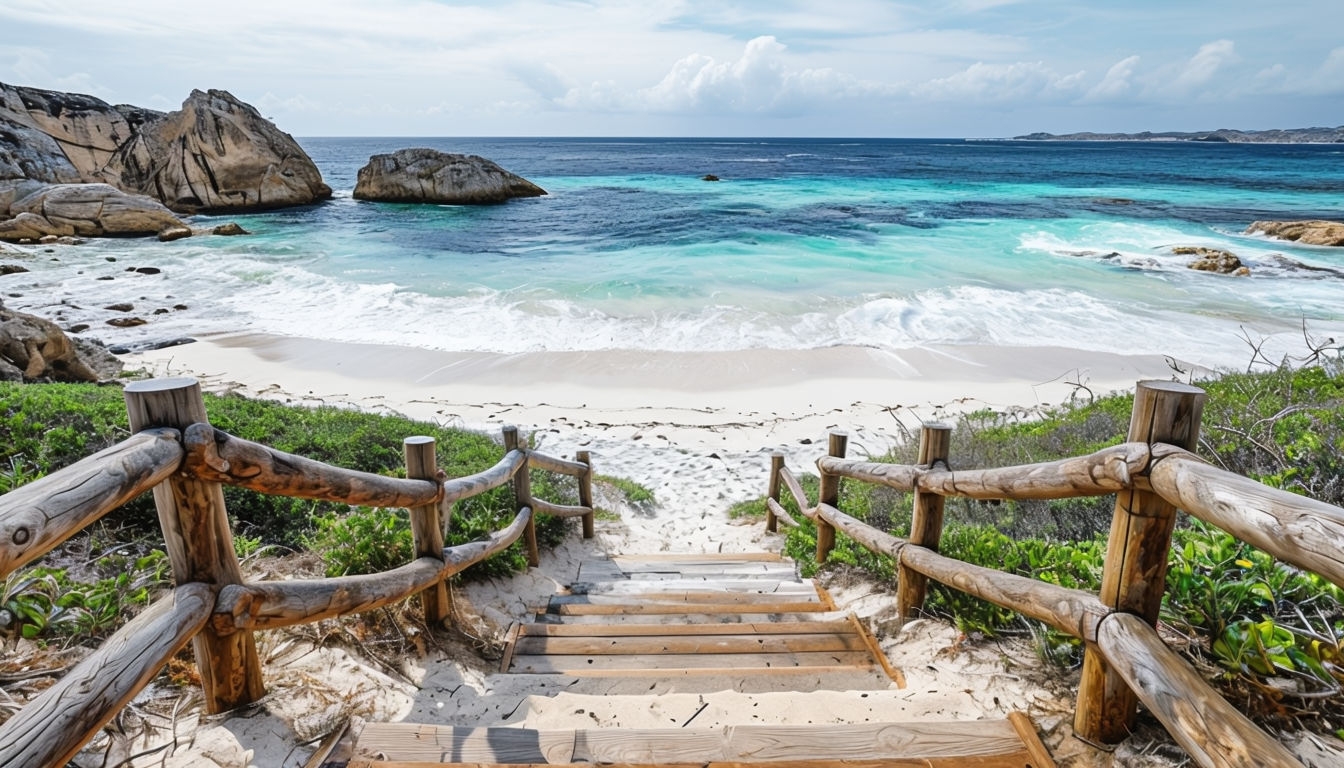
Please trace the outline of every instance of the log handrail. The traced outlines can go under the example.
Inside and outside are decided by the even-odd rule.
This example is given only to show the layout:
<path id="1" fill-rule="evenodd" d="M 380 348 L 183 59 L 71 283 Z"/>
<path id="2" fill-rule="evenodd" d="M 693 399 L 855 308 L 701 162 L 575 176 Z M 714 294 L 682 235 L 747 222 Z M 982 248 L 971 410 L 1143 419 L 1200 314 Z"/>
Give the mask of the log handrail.
<path id="1" fill-rule="evenodd" d="M 194 645 L 207 711 L 216 712 L 257 700 L 265 692 L 251 632 L 379 608 L 420 593 L 431 626 L 452 615 L 443 581 L 527 537 L 530 563 L 536 563 L 534 512 L 582 519 L 585 538 L 593 536 L 592 467 L 586 450 L 570 461 L 528 451 L 513 428 L 505 428 L 507 446 L 502 459 L 484 472 L 447 480 L 435 465 L 432 437 L 408 437 L 404 442 L 408 480 L 350 470 L 276 450 L 229 434 L 208 424 L 199 385 L 193 378 L 172 378 L 133 383 L 125 391 L 132 437 L 0 497 L 0 578 L 35 560 L 95 520 L 143 492 L 153 489 L 177 587 L 124 627 L 53 686 L 0 727 L 0 765 L 63 766 L 189 641 Z M 221 486 L 233 485 L 271 494 L 365 506 L 409 508 L 413 520 L 417 555 L 412 563 L 380 573 L 336 578 L 269 582 L 244 582 L 234 551 Z M 518 508 L 507 526 L 482 540 L 443 549 L 439 536 L 453 503 L 511 483 L 529 503 Z M 532 467 L 578 478 L 580 505 L 568 506 L 531 498 L 527 477 Z"/>
<path id="2" fill-rule="evenodd" d="M 1076 734 L 1111 741 L 1124 736 L 1132 701 L 1142 701 L 1200 766 L 1302 766 L 1289 751 L 1224 700 L 1186 661 L 1166 646 L 1154 630 L 1156 599 L 1160 599 L 1172 517 L 1165 512 L 1175 506 L 1294 566 L 1310 570 L 1344 588 L 1344 509 L 1279 490 L 1215 467 L 1169 441 L 1193 444 L 1204 399 L 1203 390 L 1169 382 L 1141 382 L 1128 442 L 1078 457 L 1013 467 L 954 471 L 935 459 L 911 466 L 843 459 L 843 440 L 832 439 L 829 455 L 818 458 L 823 496 L 815 508 L 819 562 L 838 530 L 871 551 L 893 557 L 904 581 L 909 573 L 933 579 L 1082 639 L 1095 672 L 1089 699 L 1088 685 L 1081 686 Z M 1023 500 L 1119 494 L 1101 596 L 947 558 L 930 546 L 893 536 L 840 511 L 836 504 L 840 477 L 928 496 Z M 784 509 L 777 499 L 779 488 L 790 475 L 779 454 L 773 454 L 767 507 L 776 519 Z M 1127 529 L 1117 542 L 1116 530 L 1122 523 Z"/>
<path id="3" fill-rule="evenodd" d="M 786 466 L 781 468 L 780 477 L 784 487 L 793 499 L 801 514 L 810 519 L 815 518 L 815 508 L 811 505 L 799 480 L 793 472 Z"/>
<path id="4" fill-rule="evenodd" d="M 486 539 L 443 549 L 443 559 L 424 557 L 392 570 L 371 574 L 329 578 L 256 582 L 226 587 L 222 590 L 214 612 L 213 626 L 222 634 L 245 630 L 271 629 L 313 622 L 342 615 L 372 610 L 397 602 L 440 582 L 503 550 L 520 539 L 532 516 L 531 509 L 523 509 L 508 526 Z"/>
<path id="5" fill-rule="evenodd" d="M 1244 768 L 1301 768 L 1302 764 L 1281 744 L 1259 728 L 1209 686 L 1187 662 L 1169 648 L 1143 619 L 1133 614 L 1115 612 L 1104 618 L 1097 630 L 1097 646 L 1115 671 L 1120 675 L 1154 716 L 1164 724 L 1173 737 L 1198 764 L 1212 766 L 1238 766 Z"/>
<path id="6" fill-rule="evenodd" d="M 443 485 L 444 489 L 442 503 L 452 503 L 481 494 L 502 486 L 512 481 L 516 473 L 527 464 L 527 454 L 521 450 L 512 450 L 507 452 L 502 459 L 489 469 L 469 476 L 448 480 Z"/>
<path id="7" fill-rule="evenodd" d="M 560 505 L 533 498 L 532 503 L 532 510 L 539 514 L 545 514 L 559 518 L 581 517 L 592 514 L 594 511 L 591 507 L 575 505 Z"/>
<path id="8" fill-rule="evenodd" d="M 184 456 L 179 433 L 176 429 L 155 429 L 143 431 L 67 467 L 0 496 L 0 579 L 45 554 L 112 510 L 159 484 L 179 468 Z"/>
<path id="9" fill-rule="evenodd" d="M 1144 443 L 1123 443 L 1088 455 L 1049 462 L 999 468 L 953 471 L 944 466 L 899 465 L 876 462 L 840 459 L 824 456 L 818 459 L 818 468 L 838 476 L 881 485 L 903 492 L 921 491 L 948 497 L 958 497 L 982 500 L 1008 499 L 1021 500 L 1045 500 L 1108 494 L 1134 487 L 1132 478 L 1149 466 L 1150 456 L 1149 446 Z"/>
<path id="10" fill-rule="evenodd" d="M 109 722 L 208 621 L 215 600 L 210 586 L 191 582 L 175 588 L 121 628 L 97 649 L 0 727 L 0 766 L 65 766 L 102 726 Z"/>
<path id="11" fill-rule="evenodd" d="M 1314 572 L 1344 589 L 1344 509 L 1275 488 L 1213 466 L 1188 451 L 1175 446 L 1156 444 L 1153 449 L 1155 460 L 1146 480 L 1153 491 L 1192 516 L 1217 527 L 1287 563 Z"/>
<path id="12" fill-rule="evenodd" d="M 766 502 L 769 510 L 774 515 L 777 522 L 782 523 L 787 527 L 792 528 L 798 527 L 799 523 L 794 519 L 780 503 L 773 499 L 767 498 Z"/>
<path id="13" fill-rule="evenodd" d="M 528 450 L 529 463 L 532 468 L 573 477 L 581 477 L 590 469 L 586 463 L 558 458 L 533 450 Z"/>
<path id="14" fill-rule="evenodd" d="M 1086 591 L 1067 588 L 1032 578 L 974 565 L 938 553 L 882 531 L 828 505 L 818 505 L 818 515 L 872 552 L 889 556 L 902 565 L 970 595 L 1016 611 L 1080 639 L 1091 640 L 1095 638 L 1095 627 L 1110 611 L 1096 596 Z"/>
<path id="15" fill-rule="evenodd" d="M 241 487 L 268 494 L 375 507 L 414 507 L 438 502 L 445 493 L 442 485 L 428 480 L 395 478 L 333 466 L 319 461 L 287 453 L 231 435 L 206 423 L 195 423 L 184 429 L 183 439 L 185 450 L 184 473 L 196 479 Z"/>

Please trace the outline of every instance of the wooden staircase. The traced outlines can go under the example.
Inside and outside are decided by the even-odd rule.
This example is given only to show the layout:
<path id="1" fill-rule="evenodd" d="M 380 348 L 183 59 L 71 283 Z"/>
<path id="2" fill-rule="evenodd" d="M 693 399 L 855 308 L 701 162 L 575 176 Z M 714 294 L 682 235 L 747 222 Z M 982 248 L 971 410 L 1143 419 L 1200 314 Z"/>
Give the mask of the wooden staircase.
<path id="1" fill-rule="evenodd" d="M 856 617 L 839 611 L 823 588 L 797 577 L 793 563 L 771 554 L 619 556 L 582 563 L 575 583 L 553 597 L 532 623 L 515 626 L 500 669 L 505 674 L 604 682 L 605 702 L 626 693 L 672 698 L 691 692 L 733 691 L 738 692 L 796 691 L 798 697 L 817 696 L 816 692 L 877 691 L 905 686 L 900 672 L 890 666 L 873 637 Z M 745 713 L 741 722 L 716 722 L 692 728 L 693 715 L 675 728 L 534 728 L 526 719 L 503 726 L 473 728 L 399 723 L 368 724 L 360 733 L 348 766 L 356 768 L 409 768 L 441 764 L 500 765 L 579 764 L 713 766 L 728 768 L 759 762 L 788 763 L 790 768 L 905 766 L 968 766 L 974 768 L 1050 768 L 1053 764 L 1025 715 L 994 721 L 919 723 L 873 722 L 819 725 L 752 724 Z"/>
<path id="2" fill-rule="evenodd" d="M 854 617 L 836 612 L 830 596 L 809 581 L 797 579 L 793 564 L 774 555 L 619 557 L 582 563 L 577 582 L 553 598 L 534 623 L 517 626 L 503 665 L 504 672 L 621 678 L 725 678 L 708 682 L 711 689 L 756 690 L 778 688 L 771 678 L 810 676 L 825 686 L 827 676 L 845 687 L 888 687 L 895 679 L 873 639 Z M 704 686 L 687 680 L 677 690 Z"/>

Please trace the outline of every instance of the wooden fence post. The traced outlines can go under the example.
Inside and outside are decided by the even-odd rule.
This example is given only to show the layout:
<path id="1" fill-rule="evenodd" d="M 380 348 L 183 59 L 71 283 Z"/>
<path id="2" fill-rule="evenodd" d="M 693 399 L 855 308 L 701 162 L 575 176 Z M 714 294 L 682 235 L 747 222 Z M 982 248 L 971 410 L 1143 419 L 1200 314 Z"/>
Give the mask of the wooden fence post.
<path id="1" fill-rule="evenodd" d="M 592 510 L 582 516 L 582 535 L 584 539 L 592 539 L 595 534 L 595 509 L 593 505 L 593 494 L 592 490 L 593 478 L 593 469 L 589 451 L 577 451 L 575 460 L 585 465 L 587 470 L 578 478 L 579 496 L 579 504 Z"/>
<path id="2" fill-rule="evenodd" d="M 774 451 L 771 455 L 771 462 L 768 486 L 768 498 L 777 502 L 780 501 L 782 481 L 782 472 L 785 460 L 784 453 Z M 771 532 L 777 532 L 778 526 L 777 518 L 772 508 L 767 503 L 766 531 Z"/>
<path id="3" fill-rule="evenodd" d="M 935 551 L 939 549 L 943 526 L 945 499 L 942 495 L 922 492 L 917 489 L 914 495 L 910 538 L 909 543 Z M 903 624 L 912 620 L 917 612 L 922 610 L 927 595 L 927 577 L 901 564 L 898 568 L 897 599 L 899 621 Z M 946 464 L 950 449 L 951 425 L 939 423 L 929 423 L 922 426 L 918 465 L 931 468 L 938 463 Z"/>
<path id="4" fill-rule="evenodd" d="M 533 506 L 530 481 L 530 460 L 524 462 L 515 474 L 512 483 L 515 499 L 515 508 L 520 511 L 526 506 L 529 510 Z M 534 514 L 528 520 L 524 535 L 529 567 L 539 566 L 539 551 Z M 507 453 L 518 449 L 526 454 L 527 450 L 520 440 L 518 428 L 511 425 L 503 427 L 504 446 Z"/>
<path id="5" fill-rule="evenodd" d="M 816 558 L 817 563 L 824 563 L 835 544 L 835 528 L 818 515 L 815 521 L 817 537 Z M 821 470 L 820 475 L 818 503 L 838 508 L 840 483 L 841 476 Z M 829 433 L 828 454 L 833 457 L 844 458 L 847 450 L 848 437 L 846 433 L 837 431 Z"/>
<path id="6" fill-rule="evenodd" d="M 415 558 L 430 557 L 443 561 L 444 535 L 439 503 L 435 502 L 409 510 L 415 552 Z M 412 436 L 404 439 L 403 446 L 408 478 L 429 480 L 441 484 L 443 480 L 437 467 L 435 438 L 426 436 Z M 421 592 L 420 596 L 426 624 L 431 627 L 443 628 L 451 613 L 451 599 L 445 582 L 439 581 L 433 586 Z"/>
<path id="7" fill-rule="evenodd" d="M 244 582 L 235 550 L 221 484 L 188 478 L 179 472 L 152 490 L 176 584 L 183 585 L 195 582 L 208 584 L 215 593 L 225 586 Z M 209 623 L 192 641 L 207 712 L 214 714 L 257 701 L 265 692 L 260 663 L 252 632 L 235 632 L 221 637 Z M 182 430 L 194 423 L 208 423 L 201 388 L 194 378 L 166 378 L 131 383 L 123 390 L 132 432 L 154 427 L 167 427 Z"/>
<path id="8" fill-rule="evenodd" d="M 1165 587 L 1171 538 L 1176 518 L 1176 508 L 1149 491 L 1122 491 L 1117 498 L 1105 558 L 1100 598 L 1109 608 L 1141 616 L 1149 625 L 1155 627 Z M 1142 381 L 1137 384 L 1128 442 L 1165 443 L 1192 450 L 1196 447 L 1205 394 L 1203 389 L 1175 382 Z M 1136 696 L 1102 658 L 1096 646 L 1087 643 L 1074 723 L 1075 733 L 1084 740 L 1101 744 L 1118 742 L 1129 734 L 1134 724 L 1137 702 Z"/>

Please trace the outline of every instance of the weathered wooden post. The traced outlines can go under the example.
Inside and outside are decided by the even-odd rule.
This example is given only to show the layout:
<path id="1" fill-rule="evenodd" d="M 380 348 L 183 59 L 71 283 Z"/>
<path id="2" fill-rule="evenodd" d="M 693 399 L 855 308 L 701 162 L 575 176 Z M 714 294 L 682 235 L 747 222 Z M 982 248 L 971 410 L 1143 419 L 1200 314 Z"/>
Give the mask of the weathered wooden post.
<path id="1" fill-rule="evenodd" d="M 181 585 L 197 582 L 209 585 L 216 594 L 224 586 L 243 583 L 241 569 L 236 555 L 221 484 L 190 478 L 179 471 L 152 490 L 176 584 Z M 213 715 L 259 700 L 265 692 L 260 663 L 252 633 L 242 631 L 220 636 L 209 623 L 192 641 L 207 711 Z M 194 378 L 165 378 L 131 383 L 123 390 L 131 429 L 136 432 L 153 427 L 167 427 L 182 430 L 194 423 L 208 423 L 201 388 Z"/>
<path id="2" fill-rule="evenodd" d="M 593 505 L 593 495 L 592 491 L 593 477 L 593 469 L 589 451 L 577 451 L 575 460 L 585 465 L 586 469 L 578 478 L 579 496 L 579 504 L 592 510 L 582 515 L 582 537 L 590 540 L 595 534 L 595 509 Z"/>
<path id="3" fill-rule="evenodd" d="M 1150 491 L 1134 490 L 1118 493 L 1106 552 L 1100 598 L 1110 608 L 1140 616 L 1150 625 L 1155 627 L 1165 587 L 1171 538 L 1176 519 L 1176 508 Z M 1201 388 L 1173 382 L 1141 381 L 1137 386 L 1128 438 L 1129 442 L 1165 443 L 1192 450 L 1196 447 L 1205 394 Z M 1074 724 L 1075 734 L 1087 741 L 1102 744 L 1118 742 L 1127 736 L 1133 727 L 1138 698 L 1110 668 L 1090 642 L 1086 647 Z"/>
<path id="4" fill-rule="evenodd" d="M 771 462 L 768 489 L 768 498 L 780 503 L 782 480 L 782 472 L 785 460 L 784 453 L 774 451 L 771 455 Z M 766 531 L 771 532 L 777 532 L 778 526 L 777 518 L 771 506 L 767 504 Z"/>
<path id="5" fill-rule="evenodd" d="M 525 507 L 531 509 L 533 505 L 530 481 L 530 461 L 525 460 L 515 474 L 512 483 L 515 499 L 515 508 L 520 511 Z M 524 537 L 529 567 L 539 566 L 539 550 L 535 522 L 535 512 L 527 521 Z M 510 425 L 503 428 L 504 445 L 506 453 L 516 450 L 522 451 L 526 458 L 527 450 L 521 443 L 518 428 Z"/>
<path id="6" fill-rule="evenodd" d="M 817 534 L 816 561 L 824 564 L 835 543 L 835 528 L 818 515 L 815 521 Z M 819 503 L 838 508 L 840 483 L 840 476 L 821 469 L 820 473 L 819 492 Z M 847 450 L 848 437 L 846 433 L 837 431 L 829 434 L 828 453 L 831 457 L 844 458 Z"/>
<path id="7" fill-rule="evenodd" d="M 435 502 L 422 506 L 410 508 L 409 512 L 416 558 L 429 557 L 442 561 L 444 557 L 444 533 L 439 503 Z M 403 444 L 408 478 L 429 480 L 441 485 L 443 480 L 437 467 L 436 454 L 436 439 L 426 436 L 412 436 L 404 439 Z M 446 583 L 441 581 L 420 593 L 426 624 L 431 627 L 443 627 L 451 614 L 451 602 Z"/>
<path id="8" fill-rule="evenodd" d="M 914 496 L 910 538 L 910 543 L 935 551 L 939 548 L 943 526 L 945 498 L 940 494 L 926 493 L 916 489 Z M 901 564 L 898 570 L 897 599 L 899 620 L 904 624 L 912 620 L 916 612 L 922 610 L 927 595 L 927 577 Z M 922 426 L 918 464 L 931 469 L 937 463 L 946 464 L 950 448 L 951 426 L 940 423 L 929 423 Z"/>

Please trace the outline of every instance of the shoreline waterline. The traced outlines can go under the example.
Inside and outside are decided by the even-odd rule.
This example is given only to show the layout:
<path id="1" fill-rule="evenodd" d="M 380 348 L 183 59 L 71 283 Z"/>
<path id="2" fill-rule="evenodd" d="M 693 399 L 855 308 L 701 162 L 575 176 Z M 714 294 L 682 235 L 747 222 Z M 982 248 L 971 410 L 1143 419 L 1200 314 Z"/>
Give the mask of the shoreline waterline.
<path id="1" fill-rule="evenodd" d="M 128 368 L 143 368 L 155 376 L 193 375 L 209 390 L 396 412 L 421 420 L 491 431 L 506 423 L 553 433 L 572 441 L 599 436 L 627 442 L 652 431 L 662 441 L 689 449 L 708 447 L 733 451 L 751 451 L 821 439 L 829 429 L 886 433 L 888 441 L 924 422 L 984 408 L 1006 410 L 1058 404 L 1085 393 L 1079 385 L 1096 394 L 1129 389 L 1140 379 L 1170 379 L 1175 371 L 1161 355 L 1125 355 L 1050 347 L 925 347 L 895 351 L 856 347 L 728 352 L 532 352 L 513 355 L 442 351 L 249 333 L 209 337 L 195 343 L 126 355 Z"/>

